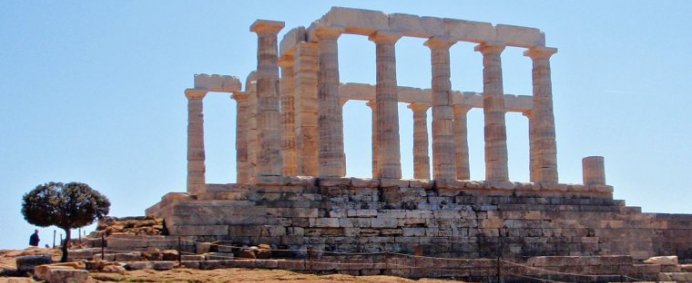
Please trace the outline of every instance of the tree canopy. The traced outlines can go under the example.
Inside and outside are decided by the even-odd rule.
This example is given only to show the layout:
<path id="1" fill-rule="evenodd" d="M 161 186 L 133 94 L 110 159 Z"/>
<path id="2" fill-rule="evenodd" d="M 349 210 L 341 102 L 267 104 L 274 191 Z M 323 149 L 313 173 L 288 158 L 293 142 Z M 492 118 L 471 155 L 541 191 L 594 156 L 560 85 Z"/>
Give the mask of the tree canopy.
<path id="1" fill-rule="evenodd" d="M 109 213 L 110 201 L 103 195 L 86 184 L 77 182 L 72 182 L 65 184 L 58 182 L 50 182 L 45 184 L 39 185 L 34 189 L 23 196 L 22 214 L 27 222 L 42 227 L 54 225 L 65 230 L 66 234 L 66 240 L 70 240 L 70 229 L 82 227 L 93 223 L 95 219 L 101 218 Z M 67 245 L 63 244 L 63 261 L 67 260 Z"/>

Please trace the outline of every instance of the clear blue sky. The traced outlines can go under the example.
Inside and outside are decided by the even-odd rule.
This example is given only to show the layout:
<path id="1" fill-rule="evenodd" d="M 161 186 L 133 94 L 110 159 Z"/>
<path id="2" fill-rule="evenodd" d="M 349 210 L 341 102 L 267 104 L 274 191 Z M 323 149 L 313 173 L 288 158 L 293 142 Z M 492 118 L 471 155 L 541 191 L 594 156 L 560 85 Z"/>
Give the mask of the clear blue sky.
<path id="1" fill-rule="evenodd" d="M 239 76 L 242 80 L 256 65 L 256 36 L 247 29 L 257 18 L 286 21 L 287 29 L 308 24 L 322 16 L 332 6 L 339 6 L 534 27 L 546 32 L 547 46 L 560 48 L 551 61 L 560 177 L 563 183 L 581 183 L 581 158 L 591 155 L 605 155 L 607 182 L 615 187 L 615 197 L 649 212 L 692 213 L 692 128 L 690 114 L 692 107 L 692 2 L 684 1 L 111 1 L 0 1 L 0 168 L 1 191 L 0 248 L 24 248 L 34 227 L 25 222 L 20 212 L 22 194 L 47 181 L 83 181 L 112 199 L 111 216 L 141 215 L 167 192 L 185 190 L 187 102 L 182 91 L 192 86 L 194 73 L 215 73 Z M 234 139 L 235 103 L 225 94 L 210 94 L 205 101 L 208 182 L 227 183 L 235 181 Z M 345 129 L 349 176 L 370 176 L 370 118 L 368 108 L 362 102 L 349 102 L 345 107 Z M 374 44 L 363 37 L 343 36 L 339 41 L 341 81 L 375 83 Z M 430 52 L 419 39 L 402 39 L 397 45 L 398 84 L 426 88 L 430 87 Z M 481 55 L 473 50 L 473 44 L 459 43 L 452 48 L 452 85 L 455 90 L 482 91 Z M 525 117 L 510 113 L 507 117 L 511 180 L 528 181 L 528 127 Z M 531 94 L 531 62 L 516 48 L 509 48 L 502 54 L 505 93 Z M 482 112 L 476 109 L 469 114 L 469 138 L 473 179 L 483 180 Z M 412 114 L 402 103 L 400 110 L 404 177 L 411 177 Z M 42 228 L 43 243 L 49 243 L 53 228 Z"/>

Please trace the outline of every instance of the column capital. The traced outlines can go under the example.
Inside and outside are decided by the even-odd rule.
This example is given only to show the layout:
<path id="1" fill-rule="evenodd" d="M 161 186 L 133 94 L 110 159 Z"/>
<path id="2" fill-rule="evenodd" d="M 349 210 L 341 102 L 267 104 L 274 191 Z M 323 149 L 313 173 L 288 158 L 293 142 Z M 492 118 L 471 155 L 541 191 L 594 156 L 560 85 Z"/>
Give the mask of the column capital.
<path id="1" fill-rule="evenodd" d="M 415 113 L 416 112 L 421 112 L 427 111 L 430 107 L 430 105 L 421 103 L 411 103 L 406 107 L 410 109 Z"/>
<path id="2" fill-rule="evenodd" d="M 475 47 L 474 50 L 479 52 L 483 54 L 483 55 L 500 54 L 505 48 L 505 47 L 504 43 L 498 42 L 483 42 Z"/>
<path id="3" fill-rule="evenodd" d="M 244 92 L 238 92 L 230 95 L 230 98 L 235 100 L 239 102 L 246 101 L 247 101 L 248 97 L 248 95 Z"/>
<path id="4" fill-rule="evenodd" d="M 461 105 L 453 105 L 453 110 L 455 114 L 464 114 L 468 113 L 471 109 L 470 107 Z"/>
<path id="5" fill-rule="evenodd" d="M 284 21 L 260 20 L 255 21 L 250 27 L 250 31 L 262 35 L 278 34 L 278 33 L 285 25 Z"/>
<path id="6" fill-rule="evenodd" d="M 294 66 L 295 61 L 294 60 L 294 56 L 292 55 L 285 55 L 278 59 L 278 65 L 283 68 L 289 68 L 293 66 Z"/>
<path id="7" fill-rule="evenodd" d="M 402 36 L 402 34 L 394 32 L 382 31 L 377 31 L 369 35 L 368 39 L 371 41 L 375 42 L 377 44 L 384 43 L 388 43 L 395 44 Z"/>
<path id="8" fill-rule="evenodd" d="M 533 47 L 524 51 L 523 55 L 535 60 L 538 59 L 548 59 L 557 52 L 557 48 L 545 47 Z"/>
<path id="9" fill-rule="evenodd" d="M 532 110 L 526 110 L 528 111 L 524 111 L 523 110 L 522 115 L 530 119 L 531 118 L 533 114 Z"/>
<path id="10" fill-rule="evenodd" d="M 344 30 L 341 28 L 337 28 L 325 26 L 316 26 L 314 29 L 314 33 L 316 37 L 320 40 L 327 40 L 331 39 L 333 40 L 337 40 Z"/>
<path id="11" fill-rule="evenodd" d="M 339 102 L 340 106 L 344 106 L 349 100 L 350 99 L 339 99 Z"/>
<path id="12" fill-rule="evenodd" d="M 204 98 L 207 93 L 207 90 L 205 89 L 186 89 L 185 92 L 185 96 L 190 100 L 200 100 Z"/>
<path id="13" fill-rule="evenodd" d="M 447 37 L 431 37 L 423 44 L 431 49 L 438 49 L 442 48 L 447 49 L 456 43 L 456 41 L 451 40 Z"/>
<path id="14" fill-rule="evenodd" d="M 366 105 L 372 109 L 375 109 L 376 107 L 376 101 L 374 100 L 368 100 L 366 103 Z"/>

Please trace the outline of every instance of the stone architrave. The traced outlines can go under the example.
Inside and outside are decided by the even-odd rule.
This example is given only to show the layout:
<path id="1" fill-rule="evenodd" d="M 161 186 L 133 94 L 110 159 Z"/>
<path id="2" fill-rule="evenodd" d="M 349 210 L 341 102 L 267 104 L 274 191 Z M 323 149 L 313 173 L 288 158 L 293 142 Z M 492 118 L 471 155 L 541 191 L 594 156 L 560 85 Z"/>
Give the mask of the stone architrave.
<path id="1" fill-rule="evenodd" d="M 456 149 L 456 170 L 458 180 L 470 180 L 469 152 L 467 134 L 467 114 L 470 108 L 458 105 L 454 105 L 454 134 Z"/>
<path id="2" fill-rule="evenodd" d="M 249 175 L 248 148 L 248 124 L 247 122 L 249 117 L 248 100 L 248 96 L 241 92 L 231 94 L 231 98 L 236 101 L 236 145 L 235 143 L 236 151 L 236 182 L 239 184 L 248 184 L 250 180 Z"/>
<path id="3" fill-rule="evenodd" d="M 484 128 L 485 150 L 486 180 L 491 181 L 504 182 L 509 181 L 508 170 L 508 160 L 504 102 L 501 60 L 501 53 L 506 46 L 500 44 L 484 43 L 476 46 L 475 50 L 481 52 L 483 56 L 483 94 L 484 116 L 485 124 Z"/>
<path id="4" fill-rule="evenodd" d="M 371 139 L 372 153 L 372 178 L 379 178 L 379 172 L 378 151 L 377 134 L 378 136 L 377 123 L 377 113 L 376 109 L 377 109 L 376 103 L 374 100 L 370 100 L 365 104 L 371 108 L 371 117 L 372 123 L 371 121 L 372 135 Z"/>
<path id="5" fill-rule="evenodd" d="M 533 47 L 524 52 L 524 55 L 530 57 L 533 63 L 532 73 L 533 85 L 533 100 L 532 121 L 534 125 L 531 129 L 532 132 L 531 137 L 531 153 L 532 159 L 535 159 L 535 182 L 548 183 L 558 183 L 557 154 L 555 127 L 553 108 L 551 74 L 549 58 L 558 51 L 556 48 L 541 47 Z"/>
<path id="6" fill-rule="evenodd" d="M 376 93 L 375 97 L 377 116 L 377 134 L 379 177 L 390 179 L 401 179 L 400 137 L 399 132 L 398 104 L 396 70 L 395 44 L 402 35 L 394 33 L 382 32 L 378 31 L 368 38 L 376 44 L 376 64 L 377 68 L 376 77 Z"/>
<path id="7" fill-rule="evenodd" d="M 295 108 L 300 109 L 300 121 L 297 142 L 299 149 L 298 157 L 301 161 L 299 171 L 299 175 L 314 176 L 319 176 L 319 160 L 318 156 L 319 148 L 318 113 L 318 47 L 316 43 L 308 42 L 302 42 L 297 44 L 294 56 L 295 64 L 294 63 L 295 93 L 296 101 L 300 101 L 300 106 Z"/>
<path id="8" fill-rule="evenodd" d="M 432 113 L 433 159 L 433 178 L 437 180 L 445 179 L 450 180 L 456 179 L 455 150 L 453 124 L 454 120 L 451 91 L 450 70 L 450 57 L 449 49 L 455 42 L 445 38 L 433 37 L 426 41 L 425 45 L 429 47 L 431 51 L 432 71 Z"/>
<path id="9" fill-rule="evenodd" d="M 345 159 L 343 139 L 343 124 L 342 109 L 339 102 L 339 84 L 338 51 L 337 41 L 342 31 L 338 29 L 326 27 L 316 27 L 315 34 L 318 40 L 319 58 L 318 96 L 319 130 L 319 175 L 325 177 L 338 177 L 345 176 Z"/>
<path id="10" fill-rule="evenodd" d="M 281 68 L 281 78 L 280 82 L 281 92 L 281 109 L 283 130 L 282 133 L 282 138 L 283 160 L 284 164 L 283 175 L 288 176 L 298 176 L 298 164 L 296 140 L 296 120 L 294 88 L 295 84 L 294 77 L 294 61 L 291 55 L 278 62 Z"/>
<path id="11" fill-rule="evenodd" d="M 256 175 L 260 176 L 281 176 L 283 172 L 282 136 L 280 100 L 278 86 L 278 79 L 277 34 L 284 26 L 283 22 L 263 20 L 257 20 L 250 28 L 251 31 L 257 33 L 258 39 L 257 92 L 258 101 L 257 106 L 257 122 L 259 138 L 259 152 Z"/>
<path id="12" fill-rule="evenodd" d="M 186 89 L 185 94 L 188 100 L 188 124 L 187 171 L 187 193 L 194 195 L 204 192 L 205 186 L 205 159 L 204 136 L 203 101 L 207 91 L 199 89 Z"/>
<path id="13" fill-rule="evenodd" d="M 413 139 L 414 142 L 413 147 L 414 175 L 414 179 L 425 180 L 430 180 L 430 159 L 428 151 L 429 145 L 428 139 L 427 118 L 427 111 L 430 107 L 430 105 L 413 103 L 407 107 L 412 110 L 414 119 Z"/>

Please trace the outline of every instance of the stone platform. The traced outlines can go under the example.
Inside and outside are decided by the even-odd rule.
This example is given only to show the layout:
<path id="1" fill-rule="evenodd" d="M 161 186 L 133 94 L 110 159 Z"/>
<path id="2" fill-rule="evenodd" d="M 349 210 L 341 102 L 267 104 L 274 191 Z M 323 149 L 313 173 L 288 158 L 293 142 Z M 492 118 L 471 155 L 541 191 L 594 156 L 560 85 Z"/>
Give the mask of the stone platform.
<path id="1" fill-rule="evenodd" d="M 163 197 L 162 201 L 147 210 L 145 214 L 164 218 L 172 235 L 189 236 L 198 241 L 222 241 L 243 245 L 270 244 L 274 247 L 295 251 L 295 256 L 304 256 L 308 250 L 352 253 L 391 252 L 459 258 L 503 258 L 521 260 L 537 256 L 572 256 L 629 255 L 636 260 L 658 255 L 677 255 L 683 263 L 692 260 L 692 215 L 642 213 L 640 207 L 627 207 L 623 201 L 612 199 L 612 186 L 560 185 L 542 186 L 531 183 L 446 182 L 434 181 L 340 178 L 283 177 L 265 180 L 265 184 L 247 185 L 207 185 L 204 193 L 194 196 L 182 193 L 171 193 Z"/>

